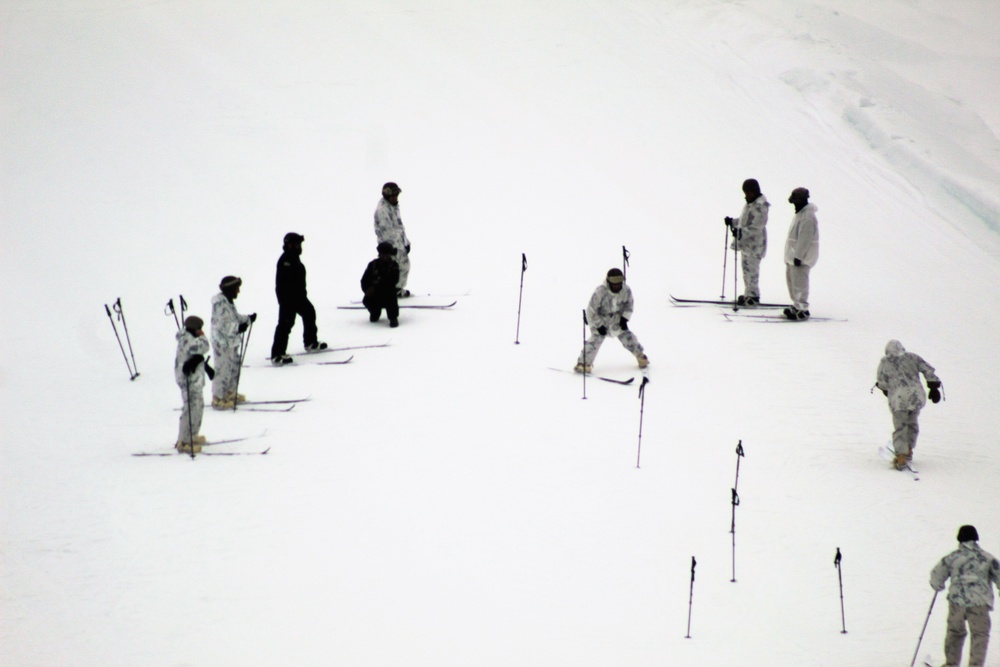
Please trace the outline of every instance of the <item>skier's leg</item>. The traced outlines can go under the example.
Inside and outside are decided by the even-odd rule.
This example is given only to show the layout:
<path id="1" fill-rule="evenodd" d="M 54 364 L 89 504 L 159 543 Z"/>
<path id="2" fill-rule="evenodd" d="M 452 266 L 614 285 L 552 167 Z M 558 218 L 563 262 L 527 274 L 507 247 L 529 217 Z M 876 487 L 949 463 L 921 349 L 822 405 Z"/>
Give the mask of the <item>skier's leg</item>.
<path id="1" fill-rule="evenodd" d="M 279 302 L 279 307 L 278 322 L 275 329 L 274 338 L 271 351 L 271 359 L 276 358 L 286 354 L 290 333 L 295 323 L 296 313 L 296 308 L 290 304 Z"/>
<path id="2" fill-rule="evenodd" d="M 303 321 L 303 341 L 306 348 L 318 342 L 318 331 L 316 323 L 316 312 L 314 307 L 308 299 L 305 299 L 299 306 L 297 310 Z"/>

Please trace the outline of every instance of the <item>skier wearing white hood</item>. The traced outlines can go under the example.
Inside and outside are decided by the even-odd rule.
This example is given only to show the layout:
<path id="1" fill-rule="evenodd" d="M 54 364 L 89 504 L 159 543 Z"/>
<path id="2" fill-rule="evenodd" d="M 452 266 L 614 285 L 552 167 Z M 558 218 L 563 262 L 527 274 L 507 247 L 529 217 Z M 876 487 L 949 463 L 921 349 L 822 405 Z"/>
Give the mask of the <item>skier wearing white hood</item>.
<path id="1" fill-rule="evenodd" d="M 905 467 L 911 460 L 919 432 L 918 417 L 928 398 L 935 403 L 941 400 L 941 382 L 934 370 L 921 356 L 906 351 L 898 340 L 890 340 L 885 347 L 885 355 L 878 365 L 876 385 L 888 399 L 889 406 L 893 420 L 893 448 L 896 455 L 894 466 L 898 469 Z M 921 372 L 924 376 L 929 392 L 925 399 L 920 378 Z"/>
<path id="2" fill-rule="evenodd" d="M 789 294 L 794 305 L 784 310 L 785 317 L 792 320 L 805 320 L 809 318 L 809 276 L 811 268 L 817 263 L 819 251 L 818 221 L 816 215 L 817 207 L 809 202 L 809 190 L 803 187 L 793 189 L 788 201 L 794 206 L 796 211 L 789 229 L 785 247 L 786 280 Z"/>

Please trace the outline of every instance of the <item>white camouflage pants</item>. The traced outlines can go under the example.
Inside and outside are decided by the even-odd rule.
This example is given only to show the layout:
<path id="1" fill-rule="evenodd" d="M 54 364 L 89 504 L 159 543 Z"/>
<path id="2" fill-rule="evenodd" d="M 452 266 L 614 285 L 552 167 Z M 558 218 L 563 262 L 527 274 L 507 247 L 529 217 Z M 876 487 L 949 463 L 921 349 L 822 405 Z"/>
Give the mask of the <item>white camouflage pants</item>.
<path id="1" fill-rule="evenodd" d="M 759 298 L 760 294 L 759 287 L 759 279 L 761 258 L 753 254 L 744 252 L 743 251 L 741 259 L 744 287 L 744 296 Z"/>
<path id="2" fill-rule="evenodd" d="M 223 400 L 236 393 L 240 361 L 238 348 L 224 348 L 213 346 L 215 367 L 215 376 L 212 382 L 212 392 L 213 398 Z"/>
<path id="3" fill-rule="evenodd" d="M 916 444 L 919 431 L 918 420 L 920 409 L 905 411 L 907 410 L 896 411 L 892 411 L 893 424 L 894 428 L 892 439 L 893 444 L 893 448 L 896 454 L 911 455 Z"/>
<path id="4" fill-rule="evenodd" d="M 643 354 L 643 348 L 634 334 L 630 331 L 621 331 L 617 332 L 610 332 L 606 335 L 602 335 L 598 333 L 593 333 L 585 343 L 577 362 L 587 365 L 592 365 L 597 354 L 604 341 L 608 337 L 616 337 L 626 350 L 636 356 Z"/>
<path id="5" fill-rule="evenodd" d="M 947 624 L 947 630 L 944 647 L 947 667 L 956 667 L 960 665 L 963 646 L 966 635 L 966 622 L 968 623 L 971 639 L 969 662 L 969 667 L 982 667 L 985 663 L 985 659 L 988 646 L 991 623 L 988 606 L 971 607 L 963 607 L 950 603 Z"/>
<path id="6" fill-rule="evenodd" d="M 786 264 L 786 281 L 789 294 L 794 306 L 797 310 L 804 311 L 809 309 L 809 281 L 810 267 L 805 265 L 799 266 L 794 266 L 794 264 Z"/>
<path id="7" fill-rule="evenodd" d="M 397 253 L 396 251 L 395 259 L 399 267 L 399 279 L 397 285 L 397 292 L 405 289 L 407 284 L 409 271 L 410 271 L 410 262 L 408 253 L 404 247 L 396 247 Z"/>
<path id="8" fill-rule="evenodd" d="M 186 386 L 181 386 L 182 404 L 182 409 L 179 421 L 179 429 L 178 442 L 191 443 L 194 437 L 199 434 L 204 411 L 203 382 L 190 382 L 190 397 Z"/>

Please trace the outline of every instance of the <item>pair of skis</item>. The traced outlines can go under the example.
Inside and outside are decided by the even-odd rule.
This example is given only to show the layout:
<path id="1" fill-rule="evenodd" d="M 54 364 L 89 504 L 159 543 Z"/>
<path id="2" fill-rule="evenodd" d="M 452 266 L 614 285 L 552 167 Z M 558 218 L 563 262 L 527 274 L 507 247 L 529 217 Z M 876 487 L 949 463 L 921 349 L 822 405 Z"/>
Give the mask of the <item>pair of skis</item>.
<path id="1" fill-rule="evenodd" d="M 235 456 L 258 455 L 266 455 L 270 450 L 270 445 L 264 449 L 259 451 L 245 451 L 241 452 L 225 451 L 202 451 L 194 456 L 204 455 L 207 456 Z M 266 430 L 258 435 L 252 436 L 237 437 L 202 443 L 202 448 L 235 443 L 242 442 L 262 437 L 266 434 Z M 135 457 L 165 457 L 179 455 L 190 456 L 190 454 L 178 451 L 176 449 L 166 452 L 136 452 L 131 455 Z"/>
<path id="2" fill-rule="evenodd" d="M 767 303 L 759 303 L 753 306 L 739 305 L 736 301 L 718 300 L 681 299 L 670 294 L 670 299 L 673 305 L 684 307 L 688 306 L 707 305 L 726 306 L 733 309 L 734 313 L 722 313 L 727 321 L 737 321 L 743 319 L 764 323 L 787 323 L 808 321 L 825 322 L 846 322 L 846 319 L 823 317 L 810 317 L 805 320 L 795 320 L 789 319 L 785 315 L 741 312 L 741 311 L 761 309 L 783 309 L 792 308 L 791 304 Z"/>

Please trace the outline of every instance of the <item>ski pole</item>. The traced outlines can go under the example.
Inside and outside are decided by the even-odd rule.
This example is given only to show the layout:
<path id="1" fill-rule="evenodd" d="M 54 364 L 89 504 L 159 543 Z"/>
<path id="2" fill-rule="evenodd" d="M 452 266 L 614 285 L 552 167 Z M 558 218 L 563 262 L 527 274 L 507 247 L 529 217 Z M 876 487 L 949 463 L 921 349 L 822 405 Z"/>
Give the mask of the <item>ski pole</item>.
<path id="1" fill-rule="evenodd" d="M 251 318 L 245 337 L 241 339 L 241 350 L 239 356 L 239 366 L 238 366 L 233 400 L 234 404 L 233 410 L 236 411 L 237 407 L 239 394 L 238 391 L 242 368 L 248 348 L 253 325 L 254 322 Z"/>
<path id="2" fill-rule="evenodd" d="M 123 329 L 125 333 L 130 355 L 132 360 L 132 369 L 134 369 L 134 376 L 132 379 L 139 376 L 136 363 L 134 357 L 133 349 L 130 340 L 129 334 L 123 312 L 120 296 L 116 301 L 113 307 L 120 320 L 122 321 Z"/>
<path id="3" fill-rule="evenodd" d="M 584 366 L 582 375 L 583 377 L 583 394 L 582 399 L 587 400 L 586 391 L 586 381 L 587 371 L 586 373 L 587 359 L 586 348 L 588 321 L 586 313 L 586 309 L 583 309 L 583 328 L 582 335 L 583 341 L 583 366 Z"/>
<path id="4" fill-rule="evenodd" d="M 740 464 L 740 459 L 745 456 L 744 451 L 742 445 L 742 440 L 739 440 L 736 450 L 737 459 L 736 468 L 736 475 L 733 489 L 738 489 L 738 484 Z"/>
<path id="5" fill-rule="evenodd" d="M 622 246 L 623 262 L 623 280 L 627 275 L 627 268 L 629 264 L 630 253 L 624 245 Z"/>
<path id="6" fill-rule="evenodd" d="M 130 380 L 134 380 L 137 374 L 133 374 L 132 369 L 129 363 L 128 357 L 125 351 L 116 326 L 114 322 L 114 318 L 112 317 L 110 308 L 105 303 L 105 308 L 119 344 L 121 350 L 130 375 Z"/>
<path id="7" fill-rule="evenodd" d="M 840 599 L 842 619 L 842 630 L 841 634 L 847 634 L 844 607 L 842 576 L 841 565 L 842 555 L 839 546 L 836 551 L 834 562 L 838 572 L 838 579 L 840 591 Z"/>
<path id="8" fill-rule="evenodd" d="M 188 309 L 188 305 L 182 294 L 179 295 L 179 299 L 181 314 L 180 320 L 183 322 L 185 318 L 185 313 Z"/>
<path id="9" fill-rule="evenodd" d="M 644 409 L 644 400 L 645 396 L 644 393 L 646 385 L 649 383 L 649 377 L 644 376 L 639 389 L 640 407 L 640 414 L 638 440 L 637 457 L 637 469 L 640 468 L 641 446 Z"/>
<path id="10" fill-rule="evenodd" d="M 164 315 L 173 315 L 176 324 L 179 331 L 181 329 L 181 325 L 179 320 L 178 320 L 176 311 L 174 306 L 174 302 L 172 298 L 167 301 L 164 311 Z"/>
<path id="11" fill-rule="evenodd" d="M 693 587 L 695 579 L 695 574 L 696 560 L 694 556 L 691 557 L 691 572 L 689 596 L 689 607 L 686 638 L 691 638 L 690 633 L 693 598 Z"/>
<path id="12" fill-rule="evenodd" d="M 742 231 L 734 227 L 734 242 L 733 246 L 734 266 L 733 281 L 734 287 L 733 291 L 734 301 L 734 311 L 738 311 L 738 279 L 739 269 L 738 271 L 739 264 L 737 256 L 737 248 L 742 235 Z"/>
<path id="13" fill-rule="evenodd" d="M 195 457 L 195 450 L 194 446 L 195 436 L 193 429 L 192 404 L 189 375 L 185 373 L 185 380 L 187 403 L 187 408 L 189 428 L 189 439 L 190 455 L 193 460 Z M 183 443 L 183 438 L 181 438 L 181 442 Z"/>
<path id="14" fill-rule="evenodd" d="M 735 487 L 731 491 L 732 517 L 731 529 L 732 541 L 732 576 L 731 583 L 736 583 L 735 566 L 736 551 L 735 542 L 735 515 L 736 507 L 741 503 Z"/>
<path id="15" fill-rule="evenodd" d="M 724 259 L 722 283 L 722 292 L 719 299 L 725 299 L 725 283 L 727 271 L 729 236 L 729 225 L 726 224 L 724 246 Z"/>
<path id="16" fill-rule="evenodd" d="M 918 643 L 911 661 L 911 667 L 915 664 L 921 643 L 928 623 L 939 591 L 935 591 L 920 636 L 918 639 Z"/>
<path id="17" fill-rule="evenodd" d="M 519 331 L 523 290 L 524 274 L 527 268 L 526 255 L 522 252 L 521 276 L 520 280 L 519 297 L 517 319 L 517 327 L 516 331 L 515 344 L 519 344 Z"/>

